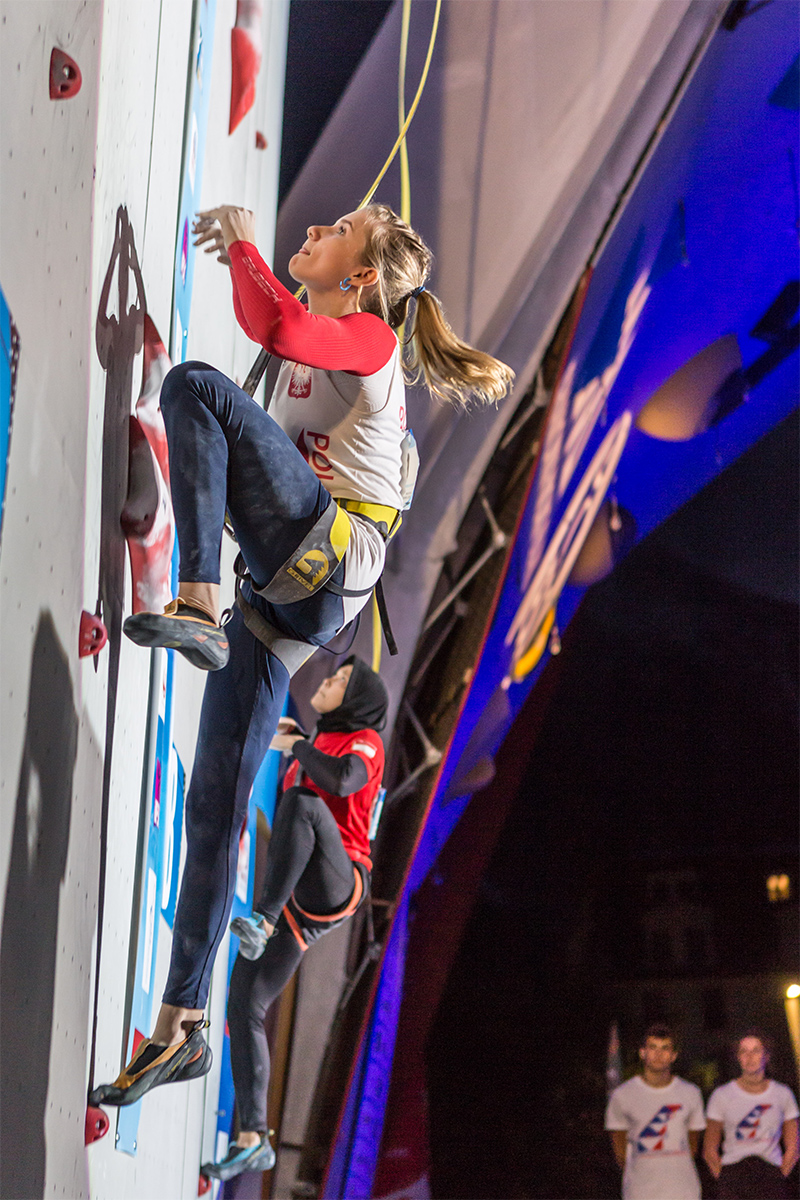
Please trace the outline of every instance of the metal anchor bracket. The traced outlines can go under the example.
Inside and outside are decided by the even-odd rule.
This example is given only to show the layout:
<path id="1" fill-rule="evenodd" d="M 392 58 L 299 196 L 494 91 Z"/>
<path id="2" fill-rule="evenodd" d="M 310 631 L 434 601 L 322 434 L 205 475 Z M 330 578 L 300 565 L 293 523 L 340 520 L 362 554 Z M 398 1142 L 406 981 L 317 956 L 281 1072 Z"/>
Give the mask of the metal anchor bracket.
<path id="1" fill-rule="evenodd" d="M 403 705 L 422 745 L 424 754 L 423 760 L 387 797 L 387 802 L 391 802 L 407 793 L 415 781 L 423 772 L 441 761 L 443 754 L 430 740 L 410 705 L 406 699 Z"/>
<path id="2" fill-rule="evenodd" d="M 491 543 L 465 573 L 428 618 L 422 628 L 423 634 L 429 630 L 491 557 L 498 551 L 506 547 L 508 541 L 508 537 L 499 526 L 482 487 L 478 494 L 491 531 Z"/>

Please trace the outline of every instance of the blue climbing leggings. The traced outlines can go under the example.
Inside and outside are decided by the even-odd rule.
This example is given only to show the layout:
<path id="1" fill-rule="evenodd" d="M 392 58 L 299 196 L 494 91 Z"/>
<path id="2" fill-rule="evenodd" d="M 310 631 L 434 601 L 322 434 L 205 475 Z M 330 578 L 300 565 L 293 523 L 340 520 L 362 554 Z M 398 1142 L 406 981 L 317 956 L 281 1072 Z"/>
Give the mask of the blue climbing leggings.
<path id="1" fill-rule="evenodd" d="M 263 587 L 299 545 L 332 500 L 292 441 L 259 405 L 222 373 L 201 362 L 187 362 L 170 370 L 162 385 L 161 402 L 169 444 L 171 490 L 180 550 L 180 581 L 219 583 L 221 538 L 227 506 L 243 557 L 256 584 Z M 236 877 L 239 839 L 252 785 L 275 730 L 290 680 L 284 665 L 248 631 L 238 608 L 228 625 L 230 658 L 226 668 L 208 675 L 186 808 L 186 859 L 174 925 L 171 963 L 163 1001 L 174 1006 L 202 1009 L 206 1004 L 214 959 L 228 922 Z M 342 598 L 322 588 L 312 596 L 287 606 L 273 606 L 245 585 L 245 596 L 281 633 L 317 645 L 326 643 L 343 625 Z M 332 578 L 339 581 L 341 566 Z"/>

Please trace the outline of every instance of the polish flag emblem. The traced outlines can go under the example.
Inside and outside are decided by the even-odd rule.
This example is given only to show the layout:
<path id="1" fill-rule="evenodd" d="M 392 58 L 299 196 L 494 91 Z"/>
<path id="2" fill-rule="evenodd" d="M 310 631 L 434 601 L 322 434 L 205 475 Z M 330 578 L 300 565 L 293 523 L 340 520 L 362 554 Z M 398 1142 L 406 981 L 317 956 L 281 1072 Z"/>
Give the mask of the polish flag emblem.
<path id="1" fill-rule="evenodd" d="M 309 398 L 311 391 L 311 368 L 304 364 L 295 364 L 292 373 L 288 390 L 290 397 L 300 399 Z"/>

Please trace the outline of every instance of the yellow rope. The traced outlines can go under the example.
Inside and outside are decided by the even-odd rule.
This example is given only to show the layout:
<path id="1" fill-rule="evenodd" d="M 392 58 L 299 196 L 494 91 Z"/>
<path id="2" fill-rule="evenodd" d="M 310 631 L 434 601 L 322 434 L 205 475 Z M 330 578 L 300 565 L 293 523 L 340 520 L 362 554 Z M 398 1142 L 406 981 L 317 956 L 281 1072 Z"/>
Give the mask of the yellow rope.
<path id="1" fill-rule="evenodd" d="M 376 596 L 373 592 L 372 601 L 372 670 L 378 673 L 380 668 L 382 651 L 382 628 L 380 614 Z"/>
<path id="2" fill-rule="evenodd" d="M 402 131 L 405 121 L 405 96 L 407 52 L 410 22 L 411 0 L 403 0 L 398 79 L 398 127 Z M 411 192 L 407 137 L 404 137 L 400 147 L 400 174 L 401 192 L 400 215 L 403 221 L 410 225 L 411 221 Z M 405 345 L 405 322 L 396 331 L 401 346 Z"/>
<path id="3" fill-rule="evenodd" d="M 401 132 L 405 123 L 405 90 L 407 51 L 409 35 L 411 0 L 403 0 L 398 87 L 398 125 Z M 409 168 L 407 140 L 404 136 L 400 149 L 401 197 L 400 216 L 407 224 L 411 223 L 410 175 Z"/>
<path id="4" fill-rule="evenodd" d="M 441 6 L 441 0 L 437 0 L 427 54 L 417 91 L 406 118 L 391 151 L 379 173 L 360 205 L 359 209 L 366 206 L 372 199 L 380 183 L 403 142 L 419 103 L 426 81 L 431 61 L 438 28 Z"/>
<path id="5" fill-rule="evenodd" d="M 411 221 L 410 175 L 406 135 L 416 110 L 426 82 L 437 33 L 442 0 L 437 1 L 426 58 L 417 91 L 407 116 L 405 112 L 405 90 L 407 57 L 410 23 L 411 0 L 403 0 L 398 79 L 398 116 L 399 132 L 398 137 L 384 165 L 359 206 L 363 208 L 371 201 L 381 181 L 399 149 L 400 153 L 400 175 L 401 191 L 400 216 L 408 225 Z M 382 650 L 382 631 L 377 599 L 373 593 L 372 602 L 372 668 L 376 673 L 380 669 Z M 403 328 L 398 332 L 401 345 L 403 341 Z"/>
<path id="6" fill-rule="evenodd" d="M 370 202 L 399 149 L 400 150 L 401 194 L 401 218 L 410 225 L 410 179 L 406 135 L 419 103 L 427 78 L 437 34 L 442 0 L 437 0 L 427 54 L 417 91 L 407 116 L 405 116 L 405 80 L 410 21 L 411 0 L 403 0 L 398 95 L 399 133 L 390 153 L 373 183 L 358 207 L 363 208 Z M 377 600 L 373 593 L 372 602 L 372 669 L 377 672 L 380 668 L 382 645 L 382 632 Z M 301 285 L 295 293 L 295 298 L 300 299 L 306 288 Z M 402 327 L 399 332 L 401 345 L 403 340 Z"/>

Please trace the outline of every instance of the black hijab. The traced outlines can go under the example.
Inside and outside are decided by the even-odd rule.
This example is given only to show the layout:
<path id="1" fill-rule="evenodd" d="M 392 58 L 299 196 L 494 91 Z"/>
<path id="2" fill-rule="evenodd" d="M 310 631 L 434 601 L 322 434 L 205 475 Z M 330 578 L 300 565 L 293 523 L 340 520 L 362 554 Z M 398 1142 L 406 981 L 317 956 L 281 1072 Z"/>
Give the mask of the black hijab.
<path id="1" fill-rule="evenodd" d="M 337 708 L 320 716 L 316 728 L 317 732 L 355 732 L 367 728 L 379 731 L 385 727 L 388 702 L 388 693 L 379 675 L 357 656 L 351 655 L 341 666 L 352 665 L 352 670 L 342 702 Z"/>

